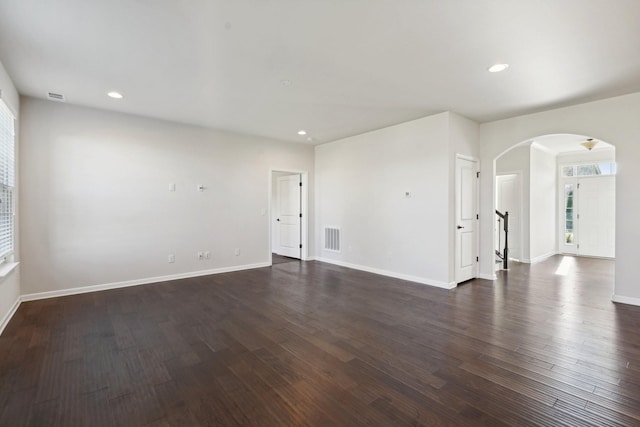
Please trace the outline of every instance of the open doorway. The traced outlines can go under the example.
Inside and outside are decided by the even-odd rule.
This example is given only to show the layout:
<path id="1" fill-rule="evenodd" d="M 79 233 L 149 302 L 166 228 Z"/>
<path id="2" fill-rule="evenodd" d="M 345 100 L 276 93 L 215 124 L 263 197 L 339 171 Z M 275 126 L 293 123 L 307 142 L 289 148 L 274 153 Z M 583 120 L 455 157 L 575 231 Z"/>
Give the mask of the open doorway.
<path id="1" fill-rule="evenodd" d="M 495 202 L 497 211 L 507 215 L 508 221 L 509 238 L 508 251 L 509 260 L 518 261 L 522 261 L 522 177 L 523 171 L 504 171 L 504 162 L 500 162 L 501 170 L 496 172 L 496 187 L 495 194 L 496 198 Z M 496 250 L 505 255 L 502 251 L 503 245 L 504 218 L 497 215 L 495 231 Z"/>
<path id="2" fill-rule="evenodd" d="M 589 137 L 581 135 L 560 134 L 543 136 L 516 145 L 495 159 L 495 194 L 494 207 L 497 211 L 494 232 L 496 258 L 503 250 L 507 233 L 500 229 L 498 212 L 509 211 L 508 250 L 508 260 L 534 264 L 558 254 L 613 259 L 615 244 L 615 147 L 603 141 L 597 141 L 592 145 Z M 504 268 L 503 259 L 496 259 L 496 271 Z"/>
<path id="3" fill-rule="evenodd" d="M 270 222 L 270 254 L 272 265 L 303 260 L 307 259 L 308 249 L 306 244 L 308 236 L 307 208 L 308 204 L 306 187 L 308 178 L 307 172 L 297 171 L 291 171 L 271 170 L 270 175 Z"/>

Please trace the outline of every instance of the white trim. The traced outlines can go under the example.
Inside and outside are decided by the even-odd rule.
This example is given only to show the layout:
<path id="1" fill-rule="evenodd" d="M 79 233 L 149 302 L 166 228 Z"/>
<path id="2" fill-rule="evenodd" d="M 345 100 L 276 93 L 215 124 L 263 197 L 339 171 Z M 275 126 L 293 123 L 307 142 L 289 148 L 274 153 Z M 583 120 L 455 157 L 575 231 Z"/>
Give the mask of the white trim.
<path id="1" fill-rule="evenodd" d="M 408 275 L 375 268 L 350 263 L 321 257 L 315 257 L 316 261 L 323 262 L 340 266 L 354 269 L 368 272 L 385 276 L 418 283 L 445 289 L 453 289 L 458 285 L 454 282 L 443 282 L 416 276 Z"/>
<path id="2" fill-rule="evenodd" d="M 1 336 L 5 328 L 8 324 L 16 312 L 19 307 L 21 303 L 21 297 L 18 297 L 6 315 L 5 315 L 0 323 L 0 336 Z"/>
<path id="3" fill-rule="evenodd" d="M 610 257 L 596 256 L 580 254 L 564 253 L 559 253 L 559 255 L 563 255 L 575 257 L 588 258 L 597 259 L 610 260 L 614 260 L 615 262 L 615 255 L 614 257 Z"/>
<path id="4" fill-rule="evenodd" d="M 525 259 L 520 262 L 534 264 L 542 262 L 548 259 L 553 256 L 557 255 L 559 253 L 555 252 L 549 252 L 549 253 L 530 259 Z"/>
<path id="5" fill-rule="evenodd" d="M 0 264 L 0 282 L 1 282 L 13 271 L 14 271 L 19 264 L 18 262 L 7 262 L 9 263 Z"/>
<path id="6" fill-rule="evenodd" d="M 497 275 L 495 274 L 489 274 L 479 273 L 477 277 L 477 278 L 486 280 L 490 280 L 492 281 L 497 280 Z"/>
<path id="7" fill-rule="evenodd" d="M 17 111 L 14 107 L 8 100 L 7 98 L 3 96 L 3 92 L 1 88 L 0 90 L 0 100 L 2 100 L 12 114 L 15 120 L 17 121 L 18 117 Z"/>
<path id="8" fill-rule="evenodd" d="M 640 298 L 622 296 L 620 295 L 613 294 L 611 300 L 612 302 L 619 303 L 627 304 L 631 305 L 640 306 Z"/>
<path id="9" fill-rule="evenodd" d="M 270 262 L 261 263 L 242 265 L 190 272 L 164 276 L 145 278 L 127 281 L 82 287 L 70 288 L 61 290 L 27 294 L 20 297 L 21 301 L 30 301 L 58 297 L 121 288 L 141 285 L 182 279 L 245 270 L 272 266 Z"/>
<path id="10" fill-rule="evenodd" d="M 530 146 L 531 147 L 535 148 L 552 155 L 552 156 L 557 157 L 558 153 L 551 149 L 535 141 L 533 141 Z"/>
<path id="11" fill-rule="evenodd" d="M 479 159 L 475 157 L 456 153 L 456 158 L 465 160 L 478 162 L 478 167 L 479 165 Z M 479 172 L 479 169 L 478 170 Z"/>

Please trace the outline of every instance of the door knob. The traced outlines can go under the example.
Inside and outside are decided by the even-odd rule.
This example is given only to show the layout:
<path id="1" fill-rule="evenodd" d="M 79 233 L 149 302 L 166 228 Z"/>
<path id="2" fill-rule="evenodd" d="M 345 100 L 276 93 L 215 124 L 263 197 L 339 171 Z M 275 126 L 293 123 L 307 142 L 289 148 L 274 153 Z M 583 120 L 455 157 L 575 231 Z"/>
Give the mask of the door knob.
<path id="1" fill-rule="evenodd" d="M 459 225 L 458 224 L 457 229 L 463 229 L 464 227 Z"/>
<path id="2" fill-rule="evenodd" d="M 279 222 L 280 220 L 278 217 L 277 221 Z"/>

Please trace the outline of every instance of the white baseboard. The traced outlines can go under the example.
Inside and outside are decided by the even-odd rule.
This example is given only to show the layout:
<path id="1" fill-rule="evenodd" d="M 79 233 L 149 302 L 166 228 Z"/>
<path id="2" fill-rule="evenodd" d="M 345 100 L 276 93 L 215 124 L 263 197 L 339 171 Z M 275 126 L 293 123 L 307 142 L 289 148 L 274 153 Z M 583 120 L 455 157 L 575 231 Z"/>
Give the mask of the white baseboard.
<path id="1" fill-rule="evenodd" d="M 1 335 L 5 328 L 16 312 L 21 302 L 21 298 L 19 296 L 18 298 L 14 303 L 10 309 L 0 322 L 0 335 Z"/>
<path id="2" fill-rule="evenodd" d="M 557 252 L 549 252 L 551 253 L 544 254 L 540 256 L 529 259 L 522 260 L 523 264 L 524 263 L 534 264 L 542 262 L 553 256 L 557 255 Z"/>
<path id="3" fill-rule="evenodd" d="M 640 298 L 630 297 L 623 296 L 614 294 L 611 299 L 613 302 L 618 303 L 628 304 L 631 305 L 640 306 Z"/>
<path id="4" fill-rule="evenodd" d="M 409 281 L 431 286 L 447 289 L 453 289 L 458 285 L 454 282 L 444 282 L 398 273 L 366 266 L 358 265 L 336 260 L 334 260 L 316 256 L 315 260 L 354 269 L 368 272 L 385 276 Z"/>
<path id="5" fill-rule="evenodd" d="M 490 280 L 497 280 L 497 276 L 494 272 L 494 274 L 491 274 L 479 273 L 478 276 L 479 279 Z"/>
<path id="6" fill-rule="evenodd" d="M 58 297 L 121 288 L 174 280 L 231 272 L 259 268 L 272 266 L 269 261 L 264 263 L 260 263 L 228 267 L 169 275 L 139 279 L 127 281 L 65 289 L 61 290 L 27 294 L 20 297 L 20 301 L 30 301 Z"/>

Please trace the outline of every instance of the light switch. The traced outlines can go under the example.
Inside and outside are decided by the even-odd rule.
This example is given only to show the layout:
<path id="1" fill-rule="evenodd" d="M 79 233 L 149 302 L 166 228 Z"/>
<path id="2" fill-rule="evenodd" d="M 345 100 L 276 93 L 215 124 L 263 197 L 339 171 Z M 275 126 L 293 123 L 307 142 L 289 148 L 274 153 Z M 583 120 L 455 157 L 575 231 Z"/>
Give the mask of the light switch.
<path id="1" fill-rule="evenodd" d="M 169 191 L 171 192 L 175 192 L 176 190 L 176 184 L 174 183 L 170 183 L 169 186 Z"/>

